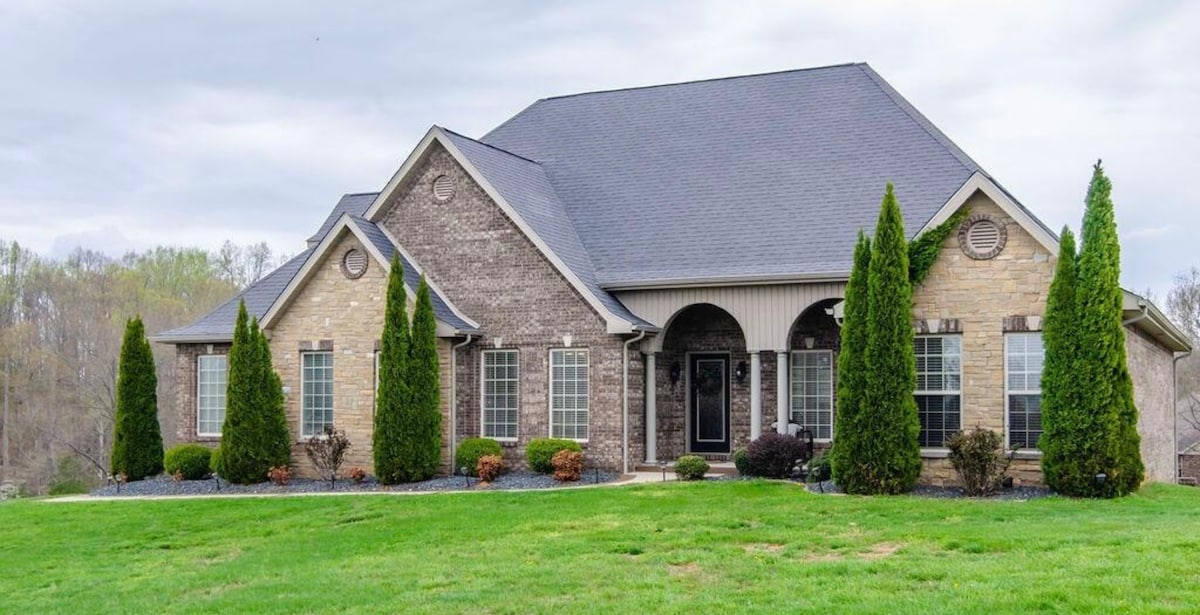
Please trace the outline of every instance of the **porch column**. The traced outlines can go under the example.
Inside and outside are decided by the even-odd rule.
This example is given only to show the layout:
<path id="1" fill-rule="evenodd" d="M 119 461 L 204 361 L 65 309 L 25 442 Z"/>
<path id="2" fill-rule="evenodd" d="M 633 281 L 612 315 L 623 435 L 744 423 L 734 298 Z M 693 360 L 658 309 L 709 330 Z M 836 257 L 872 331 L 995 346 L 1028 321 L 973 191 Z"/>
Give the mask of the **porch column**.
<path id="1" fill-rule="evenodd" d="M 751 351 L 750 356 L 750 418 L 751 422 L 750 437 L 752 441 L 757 439 L 761 436 L 762 428 L 762 386 L 761 359 L 759 351 Z"/>
<path id="2" fill-rule="evenodd" d="M 783 434 L 787 434 L 789 421 L 788 412 L 788 401 L 790 397 L 788 389 L 788 351 L 777 351 L 777 433 Z"/>
<path id="3" fill-rule="evenodd" d="M 656 463 L 656 442 L 657 428 L 656 405 L 656 355 L 651 351 L 645 355 L 645 377 L 644 384 L 646 417 L 645 424 L 645 455 L 647 463 Z"/>

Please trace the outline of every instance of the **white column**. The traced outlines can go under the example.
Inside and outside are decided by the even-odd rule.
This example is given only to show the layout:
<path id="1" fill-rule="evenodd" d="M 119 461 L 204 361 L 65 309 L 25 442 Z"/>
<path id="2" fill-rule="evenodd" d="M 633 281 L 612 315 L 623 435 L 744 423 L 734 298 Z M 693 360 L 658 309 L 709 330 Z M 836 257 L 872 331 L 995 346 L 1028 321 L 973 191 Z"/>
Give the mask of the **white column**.
<path id="1" fill-rule="evenodd" d="M 761 359 L 759 351 L 751 351 L 750 356 L 750 413 L 751 427 L 750 436 L 751 440 L 756 440 L 761 436 L 762 428 L 762 386 Z"/>
<path id="2" fill-rule="evenodd" d="M 657 420 L 656 413 L 656 358 L 653 352 L 645 354 L 645 379 L 644 384 L 646 417 L 645 418 L 645 455 L 647 463 L 656 463 Z"/>
<path id="3" fill-rule="evenodd" d="M 780 350 L 777 354 L 777 432 L 781 434 L 787 434 L 789 421 L 788 412 L 789 401 L 790 397 L 788 387 L 789 380 L 788 359 L 788 352 Z"/>

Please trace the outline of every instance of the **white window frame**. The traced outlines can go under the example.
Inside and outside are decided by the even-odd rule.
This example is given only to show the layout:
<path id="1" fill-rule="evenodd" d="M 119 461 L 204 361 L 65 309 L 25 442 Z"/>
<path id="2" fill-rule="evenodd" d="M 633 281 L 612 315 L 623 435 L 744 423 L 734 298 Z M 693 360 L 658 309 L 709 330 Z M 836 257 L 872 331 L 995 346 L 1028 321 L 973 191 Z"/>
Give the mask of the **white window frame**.
<path id="1" fill-rule="evenodd" d="M 550 348 L 548 355 L 548 384 L 547 389 L 549 421 L 548 429 L 549 437 L 554 438 L 561 438 L 562 436 L 555 435 L 554 372 L 554 357 L 556 353 L 565 352 L 582 352 L 586 358 L 584 365 L 587 371 L 587 393 L 584 399 L 588 405 L 584 409 L 587 418 L 585 429 L 588 437 L 582 438 L 562 438 L 573 440 L 580 443 L 587 443 L 590 436 L 590 400 L 592 392 L 592 384 L 590 364 L 590 352 L 588 348 L 565 347 L 561 348 Z M 564 411 L 577 411 L 577 409 L 563 410 Z"/>
<path id="2" fill-rule="evenodd" d="M 915 358 L 916 352 L 915 344 L 917 339 L 929 339 L 933 338 L 950 339 L 957 339 L 959 347 L 958 380 L 958 388 L 934 390 L 926 389 L 915 389 L 914 394 L 914 399 L 919 396 L 939 396 L 943 397 L 957 395 L 959 400 L 959 423 L 957 431 L 962 430 L 963 426 L 963 409 L 965 405 L 965 398 L 963 392 L 963 374 L 965 349 L 962 334 L 930 334 L 914 336 L 914 343 L 913 352 Z M 921 450 L 947 450 L 944 443 L 940 445 L 928 446 L 922 445 Z M 924 373 L 937 373 L 946 374 L 945 370 L 938 372 L 931 372 L 926 369 Z M 918 374 L 922 373 L 918 368 Z"/>
<path id="3" fill-rule="evenodd" d="M 835 380 L 834 373 L 835 369 L 832 350 L 824 349 L 816 349 L 812 350 L 793 350 L 788 368 L 790 372 L 789 383 L 789 418 L 792 423 L 798 424 L 802 428 L 809 428 L 814 433 L 814 441 L 826 443 L 832 441 L 834 418 L 834 384 Z M 828 425 L 830 437 L 826 438 L 815 437 L 821 424 L 810 426 L 803 422 L 803 413 L 810 410 L 798 410 L 801 414 L 801 421 L 796 420 L 797 411 L 795 394 L 797 357 L 802 355 L 824 355 L 829 357 L 829 396 L 828 394 L 830 420 Z M 823 397 L 816 395 L 806 395 L 803 397 Z M 819 408 L 813 412 L 822 412 Z"/>
<path id="4" fill-rule="evenodd" d="M 1027 396 L 1036 394 L 1039 398 L 1039 414 L 1041 414 L 1041 407 L 1040 403 L 1042 397 L 1041 378 L 1039 373 L 1037 389 L 1012 390 L 1009 386 L 1010 381 L 1009 356 L 1011 340 L 1017 337 L 1036 337 L 1042 340 L 1043 346 L 1042 358 L 1043 362 L 1042 374 L 1044 371 L 1045 349 L 1041 331 L 1031 331 L 1029 332 L 1011 332 L 1004 335 L 1005 340 L 1004 347 L 1004 385 L 1005 389 L 1004 404 L 1004 426 L 1006 446 L 1011 448 L 1010 407 L 1010 396 L 1019 395 Z M 1041 454 L 1040 448 L 1034 447 L 1023 447 L 1018 450 L 1024 453 L 1030 453 Z M 1024 370 L 1020 373 L 1030 374 L 1030 370 Z M 1026 351 L 1025 356 L 1029 356 Z"/>
<path id="5" fill-rule="evenodd" d="M 324 432 L 324 427 L 315 432 L 306 431 L 306 424 L 312 421 L 307 421 L 305 416 L 307 409 L 306 402 L 307 396 L 305 386 L 307 382 L 305 360 L 310 356 L 323 355 L 327 356 L 329 362 L 327 366 L 330 376 L 328 381 L 330 389 L 328 395 L 329 399 L 330 425 L 334 424 L 334 412 L 335 408 L 334 387 L 336 380 L 334 369 L 334 353 L 330 351 L 301 351 L 300 356 L 300 438 L 306 439 L 315 436 L 321 436 Z"/>
<path id="6" fill-rule="evenodd" d="M 224 354 L 217 354 L 211 353 L 197 356 L 196 365 L 196 437 L 221 437 L 221 430 L 211 431 L 202 431 L 201 426 L 201 401 L 206 398 L 203 392 L 203 383 L 201 375 L 206 371 L 201 367 L 205 359 L 220 358 L 224 360 L 225 366 L 225 389 L 221 391 L 220 396 L 225 403 L 225 407 L 220 411 L 224 415 L 227 409 L 228 363 L 228 356 Z M 224 418 L 223 415 L 221 423 L 223 426 Z"/>
<path id="7" fill-rule="evenodd" d="M 481 353 L 480 364 L 480 436 L 503 442 L 514 442 L 518 440 L 520 432 L 520 351 L 515 348 L 502 348 L 500 349 L 485 350 Z M 487 356 L 509 354 L 515 356 L 516 379 L 497 379 L 498 382 L 513 382 L 516 386 L 516 406 L 510 410 L 516 411 L 516 420 L 513 426 L 515 430 L 514 435 L 501 437 L 487 434 L 488 423 L 486 419 L 488 409 L 486 400 L 488 379 L 486 375 L 487 367 Z M 494 425 L 501 425 L 499 422 Z"/>

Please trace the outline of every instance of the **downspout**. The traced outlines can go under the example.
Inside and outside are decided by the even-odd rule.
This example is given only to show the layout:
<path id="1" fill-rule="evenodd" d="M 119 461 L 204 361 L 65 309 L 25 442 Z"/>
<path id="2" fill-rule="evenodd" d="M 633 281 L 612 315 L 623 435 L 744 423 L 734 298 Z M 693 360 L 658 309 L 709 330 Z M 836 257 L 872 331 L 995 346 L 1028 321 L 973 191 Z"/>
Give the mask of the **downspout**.
<path id="1" fill-rule="evenodd" d="M 1178 436 L 1178 393 L 1177 366 L 1179 361 L 1190 356 L 1192 351 L 1176 352 L 1173 359 L 1173 364 L 1172 401 L 1173 415 L 1172 419 L 1173 435 L 1172 445 L 1173 455 L 1173 463 L 1175 471 L 1175 483 L 1178 483 L 1180 475 L 1180 456 Z"/>
<path id="2" fill-rule="evenodd" d="M 1132 318 L 1122 322 L 1122 326 L 1127 326 L 1145 319 L 1149 317 L 1149 306 L 1143 301 L 1139 301 L 1138 306 L 1140 310 L 1140 314 Z"/>
<path id="3" fill-rule="evenodd" d="M 622 447 L 622 474 L 629 474 L 629 393 L 628 389 L 629 377 L 629 349 L 632 344 L 641 340 L 646 337 L 646 333 L 643 329 L 637 336 L 630 339 L 624 343 L 623 354 L 623 406 Z"/>
<path id="4" fill-rule="evenodd" d="M 451 476 L 456 472 L 455 461 L 457 430 L 457 350 L 470 344 L 474 338 L 473 334 L 467 334 L 464 341 L 451 347 L 451 364 L 450 373 L 451 377 L 450 408 L 450 422 L 449 449 Z"/>

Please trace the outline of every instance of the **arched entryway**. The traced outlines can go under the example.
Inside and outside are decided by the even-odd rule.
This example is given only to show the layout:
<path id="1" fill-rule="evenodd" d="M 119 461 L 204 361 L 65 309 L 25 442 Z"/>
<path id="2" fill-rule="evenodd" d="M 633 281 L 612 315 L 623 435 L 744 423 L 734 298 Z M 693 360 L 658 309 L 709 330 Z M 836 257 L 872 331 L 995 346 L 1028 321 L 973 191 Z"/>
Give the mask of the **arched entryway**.
<path id="1" fill-rule="evenodd" d="M 658 459 L 674 459 L 686 454 L 726 455 L 748 441 L 750 429 L 749 368 L 745 337 L 740 323 L 722 308 L 709 304 L 693 304 L 675 313 L 662 333 L 662 351 L 656 356 L 655 381 L 656 388 L 654 433 Z"/>
<path id="2" fill-rule="evenodd" d="M 836 404 L 837 358 L 840 347 L 840 329 L 833 315 L 833 306 L 842 301 L 835 298 L 817 302 L 805 309 L 794 322 L 788 335 L 789 363 L 788 386 L 789 398 L 787 402 L 789 422 L 812 431 L 818 443 L 827 444 L 832 441 L 834 415 Z"/>

